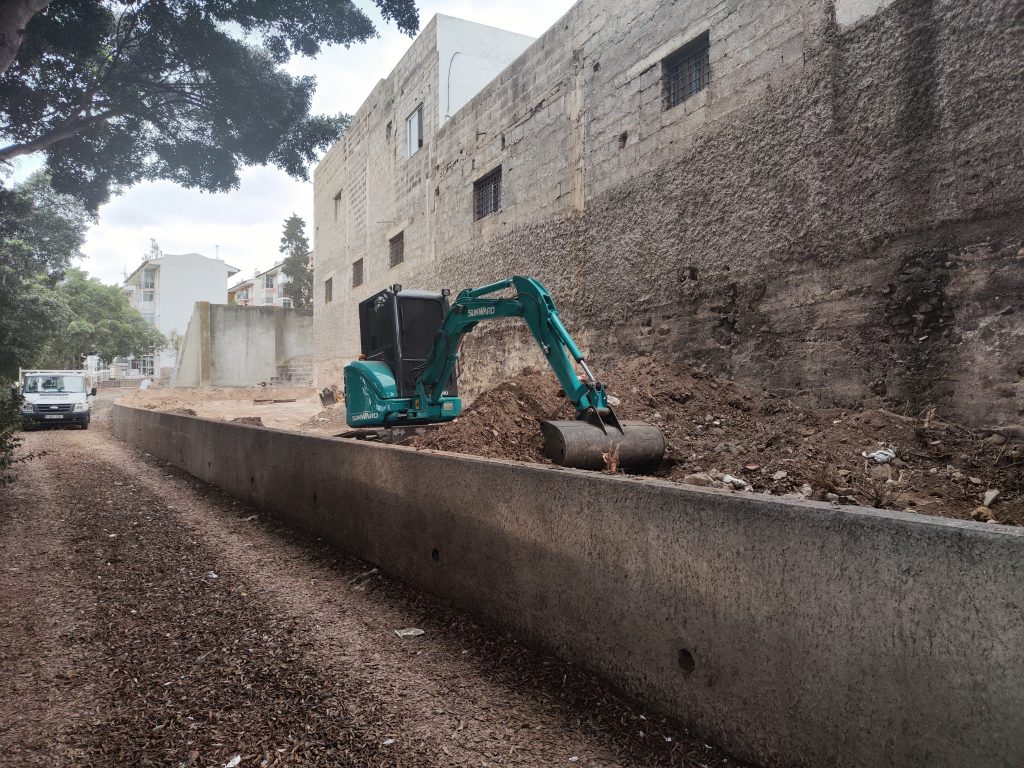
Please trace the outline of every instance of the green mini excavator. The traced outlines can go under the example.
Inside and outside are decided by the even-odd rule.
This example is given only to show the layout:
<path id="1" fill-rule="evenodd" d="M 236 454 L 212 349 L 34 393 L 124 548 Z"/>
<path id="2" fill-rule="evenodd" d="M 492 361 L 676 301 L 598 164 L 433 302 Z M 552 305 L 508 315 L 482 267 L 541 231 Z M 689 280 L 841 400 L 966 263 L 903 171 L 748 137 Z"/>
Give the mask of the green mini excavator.
<path id="1" fill-rule="evenodd" d="M 359 315 L 362 353 L 359 360 L 349 363 L 344 370 L 346 417 L 349 427 L 380 430 L 447 422 L 459 417 L 462 407 L 455 378 L 461 341 L 480 321 L 522 317 L 540 347 L 566 395 L 576 409 L 578 419 L 541 421 L 546 456 L 559 465 L 588 469 L 652 465 L 662 460 L 666 445 L 664 435 L 656 426 L 636 421 L 619 421 L 611 408 L 604 385 L 598 381 L 562 323 L 550 294 L 535 278 L 516 276 L 478 288 L 463 290 L 449 307 L 449 291 L 435 292 L 404 290 L 397 284 L 359 303 Z M 583 370 L 584 379 L 578 375 L 573 361 Z"/>

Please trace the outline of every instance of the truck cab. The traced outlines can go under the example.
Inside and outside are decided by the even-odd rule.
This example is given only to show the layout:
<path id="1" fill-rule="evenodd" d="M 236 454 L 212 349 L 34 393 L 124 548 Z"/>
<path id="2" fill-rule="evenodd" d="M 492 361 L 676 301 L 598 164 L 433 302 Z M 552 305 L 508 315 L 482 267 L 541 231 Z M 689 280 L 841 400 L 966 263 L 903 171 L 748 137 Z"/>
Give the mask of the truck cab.
<path id="1" fill-rule="evenodd" d="M 91 420 L 91 398 L 95 396 L 96 390 L 90 383 L 87 372 L 79 370 L 21 370 L 19 377 L 20 391 L 23 397 L 21 408 L 21 417 L 26 424 L 77 424 L 83 429 L 87 429 Z"/>

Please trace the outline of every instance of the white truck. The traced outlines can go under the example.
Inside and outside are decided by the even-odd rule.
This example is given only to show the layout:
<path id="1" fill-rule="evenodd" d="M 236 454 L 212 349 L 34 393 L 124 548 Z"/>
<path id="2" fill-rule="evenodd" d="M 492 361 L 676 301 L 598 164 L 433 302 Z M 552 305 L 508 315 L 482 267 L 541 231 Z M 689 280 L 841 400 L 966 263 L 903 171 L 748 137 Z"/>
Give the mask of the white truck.
<path id="1" fill-rule="evenodd" d="M 91 420 L 91 398 L 96 395 L 96 388 L 91 386 L 88 372 L 81 370 L 23 370 L 19 372 L 20 390 L 24 400 L 21 406 L 21 417 L 25 423 L 46 424 L 72 423 L 86 430 Z"/>

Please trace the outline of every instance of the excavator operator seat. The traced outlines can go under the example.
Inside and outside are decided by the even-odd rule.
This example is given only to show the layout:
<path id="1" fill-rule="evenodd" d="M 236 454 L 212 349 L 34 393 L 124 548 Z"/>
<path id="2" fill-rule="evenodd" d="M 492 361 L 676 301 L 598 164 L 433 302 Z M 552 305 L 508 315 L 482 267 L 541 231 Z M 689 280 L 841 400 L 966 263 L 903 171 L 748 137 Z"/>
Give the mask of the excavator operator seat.
<path id="1" fill-rule="evenodd" d="M 394 374 L 399 397 L 410 397 L 414 395 L 417 376 L 429 357 L 437 334 L 448 311 L 448 293 L 404 289 L 396 285 L 385 289 L 359 303 L 359 317 L 361 337 L 361 351 L 367 360 L 385 362 Z M 457 396 L 456 374 L 454 372 L 444 393 L 449 396 Z"/>

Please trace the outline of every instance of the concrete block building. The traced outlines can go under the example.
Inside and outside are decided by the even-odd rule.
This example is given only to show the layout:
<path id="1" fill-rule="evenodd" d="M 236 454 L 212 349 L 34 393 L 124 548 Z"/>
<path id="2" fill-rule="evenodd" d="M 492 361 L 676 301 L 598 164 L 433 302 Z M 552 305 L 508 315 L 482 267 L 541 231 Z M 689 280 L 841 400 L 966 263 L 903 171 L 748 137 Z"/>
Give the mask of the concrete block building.
<path id="1" fill-rule="evenodd" d="M 937 0 L 684 0 L 680 2 L 580 0 L 556 25 L 520 51 L 496 31 L 484 47 L 494 55 L 505 39 L 508 63 L 474 94 L 448 85 L 461 60 L 476 62 L 470 25 L 440 16 L 430 22 L 389 77 L 381 81 L 315 171 L 315 365 L 318 385 L 340 382 L 342 366 L 358 353 L 357 302 L 388 284 L 455 291 L 519 273 L 536 276 L 550 288 L 571 331 L 596 365 L 642 354 L 670 363 L 703 365 L 719 373 L 847 406 L 881 395 L 917 408 L 936 403 L 945 412 L 980 424 L 1020 420 L 1024 412 L 1024 323 L 1024 172 L 1019 146 L 1024 40 L 1014 3 Z M 523 329 L 509 323 L 478 329 L 463 347 L 463 391 L 470 393 L 539 359 Z"/>

